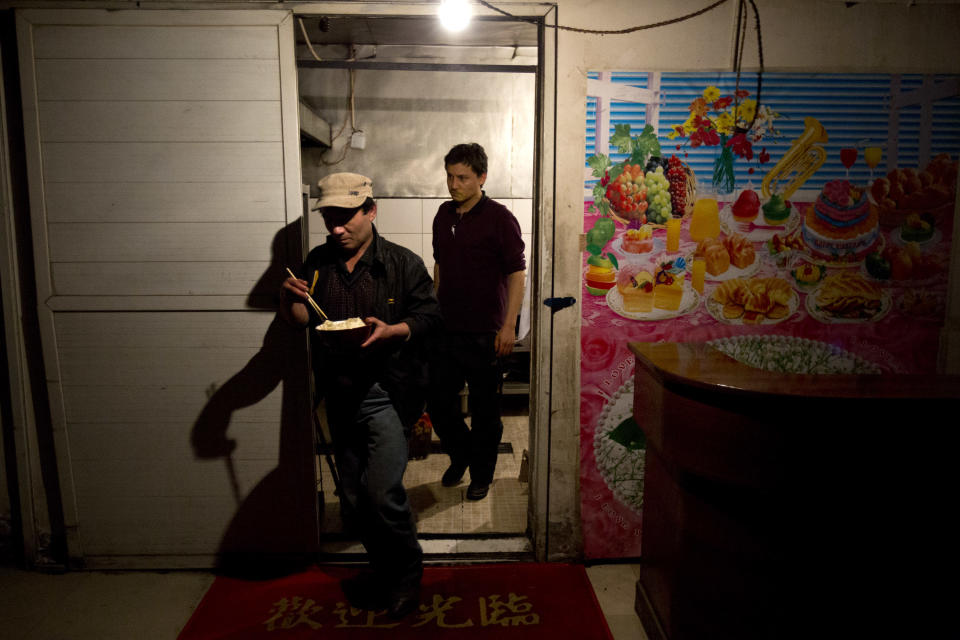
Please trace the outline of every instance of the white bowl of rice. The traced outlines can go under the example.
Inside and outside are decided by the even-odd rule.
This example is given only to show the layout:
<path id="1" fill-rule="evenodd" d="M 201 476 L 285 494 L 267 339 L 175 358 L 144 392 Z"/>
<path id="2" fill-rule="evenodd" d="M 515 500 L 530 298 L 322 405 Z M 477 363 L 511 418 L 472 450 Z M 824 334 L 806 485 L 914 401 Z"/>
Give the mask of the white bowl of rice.
<path id="1" fill-rule="evenodd" d="M 372 325 L 367 325 L 361 318 L 355 317 L 350 319 L 333 321 L 327 320 L 314 328 L 326 342 L 332 345 L 345 346 L 360 346 L 369 336 L 372 330 Z"/>

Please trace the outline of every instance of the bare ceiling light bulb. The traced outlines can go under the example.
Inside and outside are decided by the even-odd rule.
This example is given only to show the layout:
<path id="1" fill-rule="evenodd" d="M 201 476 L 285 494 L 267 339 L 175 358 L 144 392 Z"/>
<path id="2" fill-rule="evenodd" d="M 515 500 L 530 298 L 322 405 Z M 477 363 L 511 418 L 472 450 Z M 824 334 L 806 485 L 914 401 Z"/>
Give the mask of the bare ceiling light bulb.
<path id="1" fill-rule="evenodd" d="M 470 21 L 472 13 L 468 0 L 442 0 L 438 11 L 438 15 L 442 25 L 447 29 L 451 31 L 461 31 L 466 28 Z"/>

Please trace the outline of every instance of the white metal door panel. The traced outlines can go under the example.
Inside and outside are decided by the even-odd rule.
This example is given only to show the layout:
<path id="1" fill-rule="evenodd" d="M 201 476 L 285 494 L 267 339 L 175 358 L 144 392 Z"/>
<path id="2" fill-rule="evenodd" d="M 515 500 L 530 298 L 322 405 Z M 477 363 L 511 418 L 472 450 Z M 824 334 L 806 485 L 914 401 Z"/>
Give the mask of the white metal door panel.
<path id="1" fill-rule="evenodd" d="M 277 322 L 270 305 L 285 266 L 299 263 L 300 175 L 296 79 L 291 13 L 284 11 L 177 11 L 27 10 L 16 13 L 40 321 L 70 562 L 93 567 L 207 567 L 226 551 L 301 553 L 314 551 L 317 543 L 316 485 L 304 336 Z M 217 447 L 228 439 L 237 443 L 231 454 Z"/>

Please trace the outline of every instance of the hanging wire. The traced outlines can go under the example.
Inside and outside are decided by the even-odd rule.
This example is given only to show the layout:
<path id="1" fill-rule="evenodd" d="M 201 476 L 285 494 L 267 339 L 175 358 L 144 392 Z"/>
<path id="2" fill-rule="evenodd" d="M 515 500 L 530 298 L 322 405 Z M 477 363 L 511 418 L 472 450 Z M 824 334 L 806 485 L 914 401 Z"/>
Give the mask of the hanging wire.
<path id="1" fill-rule="evenodd" d="M 313 47 L 310 39 L 308 35 L 302 18 L 297 18 L 299 26 L 305 41 L 310 52 L 314 59 L 319 62 L 322 62 L 322 60 L 316 52 Z"/>
<path id="2" fill-rule="evenodd" d="M 742 31 L 741 27 L 743 23 L 742 17 L 744 6 L 743 0 L 738 0 L 736 24 L 734 50 L 734 59 L 733 64 L 735 69 L 739 68 L 742 51 L 741 33 Z"/>
<path id="3" fill-rule="evenodd" d="M 759 14 L 754 0 L 749 0 L 751 6 L 754 14 L 756 35 L 758 48 L 758 69 L 756 99 L 758 109 L 760 104 L 761 91 L 762 87 L 762 77 L 764 70 L 763 50 L 762 41 L 762 35 Z"/>
<path id="4" fill-rule="evenodd" d="M 735 53 L 736 88 L 735 93 L 735 110 L 739 103 L 736 90 L 738 90 L 743 59 L 743 48 L 745 43 L 747 18 L 744 5 L 748 1 L 753 12 L 758 45 L 758 59 L 757 86 L 754 99 L 756 104 L 750 123 L 746 128 L 748 133 L 752 129 L 760 112 L 762 84 L 762 77 L 764 70 L 760 21 L 758 11 L 754 0 L 743 0 L 739 0 L 737 23 L 737 39 L 739 43 L 739 51 Z"/>
<path id="5" fill-rule="evenodd" d="M 700 10 L 675 18 L 654 23 L 617 30 L 603 30 L 587 29 L 558 25 L 545 25 L 551 28 L 579 33 L 599 35 L 620 35 L 669 25 L 684 21 L 701 15 L 727 2 L 729 0 L 717 0 L 717 1 Z M 538 24 L 538 19 L 517 16 L 500 9 L 483 0 L 474 0 L 479 4 L 502 15 L 521 21 Z"/>
<path id="6" fill-rule="evenodd" d="M 355 121 L 355 80 L 354 69 L 348 69 L 349 77 L 349 97 L 348 101 L 349 111 L 349 120 L 352 128 L 352 132 L 356 132 Z M 351 147 L 349 143 L 345 143 L 339 158 L 331 162 L 321 156 L 320 160 L 326 166 L 333 166 L 342 162 L 346 157 Z M 331 149 L 334 142 L 340 138 L 344 131 L 348 120 L 348 116 L 345 116 L 343 123 L 335 136 L 331 140 Z"/>
<path id="7" fill-rule="evenodd" d="M 736 76 L 735 80 L 734 101 L 734 113 L 739 114 L 740 97 L 739 92 L 742 61 L 746 37 L 746 21 L 744 17 L 745 0 L 738 0 L 738 6 L 735 32 L 734 59 L 734 69 Z M 738 118 L 734 117 L 735 123 Z"/>
<path id="8" fill-rule="evenodd" d="M 343 123 L 338 131 L 331 139 L 331 149 L 334 142 L 340 138 L 346 128 L 348 117 L 352 130 L 351 135 L 357 131 L 355 120 L 355 77 L 354 68 L 348 69 L 349 79 L 349 95 L 348 99 L 349 115 L 344 117 Z M 319 62 L 323 61 L 314 49 L 305 27 L 302 17 L 297 19 L 303 36 L 309 50 L 313 58 Z M 344 144 L 342 153 L 339 158 L 331 162 L 322 157 L 320 159 L 323 164 L 327 166 L 332 166 L 338 164 L 344 160 L 350 148 L 350 144 Z M 350 51 L 350 57 L 346 61 L 355 61 L 355 51 L 352 47 Z"/>
<path id="9" fill-rule="evenodd" d="M 762 83 L 762 76 L 764 69 L 760 20 L 758 11 L 754 0 L 738 0 L 737 22 L 734 51 L 734 70 L 737 74 L 737 84 L 739 88 L 739 79 L 743 56 L 743 50 L 746 32 L 745 2 L 749 1 L 754 17 L 755 28 L 757 36 L 758 56 L 757 88 L 755 96 L 756 108 L 748 130 L 752 128 L 759 112 Z M 597 35 L 619 35 L 633 33 L 638 31 L 661 27 L 685 21 L 704 14 L 726 3 L 728 0 L 719 0 L 697 11 L 674 18 L 653 23 L 616 30 L 608 30 L 586 29 L 568 26 L 547 24 L 546 27 L 572 32 Z M 539 24 L 539 20 L 522 16 L 515 15 L 494 6 L 485 0 L 474 0 L 479 4 L 493 11 L 512 19 L 535 24 Z"/>

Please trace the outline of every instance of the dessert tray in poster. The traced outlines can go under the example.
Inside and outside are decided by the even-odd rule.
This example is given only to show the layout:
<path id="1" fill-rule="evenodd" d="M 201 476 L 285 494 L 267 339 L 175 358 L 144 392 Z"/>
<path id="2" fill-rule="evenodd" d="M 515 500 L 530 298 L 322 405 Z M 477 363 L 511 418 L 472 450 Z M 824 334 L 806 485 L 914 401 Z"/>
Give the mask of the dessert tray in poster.
<path id="1" fill-rule="evenodd" d="M 758 253 L 752 263 L 743 268 L 737 267 L 731 264 L 726 271 L 715 275 L 705 271 L 705 280 L 711 282 L 721 282 L 731 280 L 737 278 L 747 278 L 753 276 L 759 271 L 761 264 L 761 258 Z M 692 272 L 693 253 L 687 259 L 686 268 L 688 272 Z"/>
<path id="2" fill-rule="evenodd" d="M 594 435 L 593 446 L 594 455 L 598 469 L 606 485 L 617 499 L 635 513 L 640 515 L 643 503 L 643 481 L 645 465 L 645 436 L 633 418 L 633 382 L 632 377 L 616 392 L 601 412 Z"/>
<path id="3" fill-rule="evenodd" d="M 797 207 L 791 204 L 790 214 L 782 225 L 770 226 L 764 221 L 763 214 L 759 214 L 755 220 L 750 223 L 741 223 L 734 218 L 730 207 L 726 206 L 721 209 L 719 219 L 721 230 L 728 235 L 736 233 L 744 236 L 752 242 L 767 242 L 774 234 L 787 235 L 799 227 L 801 216 Z"/>
<path id="4" fill-rule="evenodd" d="M 779 278 L 770 278 L 765 280 L 776 281 L 780 287 L 785 301 L 781 302 L 775 308 L 770 308 L 767 313 L 750 313 L 741 305 L 738 315 L 735 307 L 731 312 L 731 307 L 721 299 L 717 288 L 706 299 L 705 306 L 709 314 L 720 323 L 731 325 L 771 325 L 780 323 L 792 317 L 797 311 L 799 307 L 799 294 L 788 282 Z M 744 284 L 748 285 L 753 281 L 745 280 Z M 736 284 L 731 280 L 729 284 Z"/>
<path id="5" fill-rule="evenodd" d="M 935 284 L 944 278 L 943 272 L 934 272 L 919 278 L 896 279 L 891 277 L 884 279 L 877 278 L 869 272 L 865 262 L 860 264 L 860 274 L 869 281 L 880 285 L 886 287 L 905 289 L 913 289 L 921 287 L 928 287 Z"/>
<path id="6" fill-rule="evenodd" d="M 941 230 L 937 229 L 933 231 L 932 236 L 923 240 L 914 240 L 915 243 L 920 246 L 929 246 L 938 244 L 942 238 Z M 891 231 L 891 240 L 895 245 L 904 246 L 910 241 L 902 239 L 902 228 L 899 227 Z"/>
<path id="7" fill-rule="evenodd" d="M 686 314 L 697 308 L 701 297 L 698 292 L 690 287 L 689 283 L 684 288 L 679 308 L 675 310 L 668 310 L 656 308 L 649 312 L 627 311 L 624 307 L 623 297 L 618 288 L 614 287 L 610 289 L 606 295 L 607 306 L 617 314 L 628 319 L 644 321 L 659 321 L 678 317 Z"/>
<path id="8" fill-rule="evenodd" d="M 818 341 L 799 337 L 766 335 L 762 336 L 747 335 L 719 339 L 707 342 L 713 347 L 740 362 L 759 369 L 774 372 L 804 374 L 878 374 L 882 371 L 878 366 L 836 346 Z"/>
<path id="9" fill-rule="evenodd" d="M 827 272 L 826 268 L 809 261 L 805 257 L 797 257 L 789 262 L 790 274 L 794 288 L 803 293 L 809 293 L 815 290 L 819 287 Z"/>
<path id="10" fill-rule="evenodd" d="M 665 239 L 661 237 L 654 237 L 652 251 L 640 253 L 627 251 L 623 249 L 622 240 L 622 235 L 614 239 L 611 244 L 611 248 L 626 260 L 642 260 L 665 251 Z"/>

